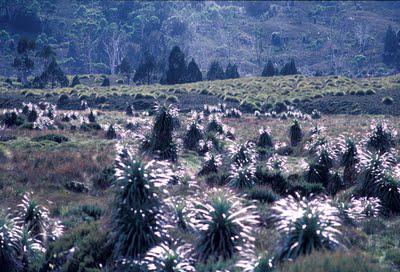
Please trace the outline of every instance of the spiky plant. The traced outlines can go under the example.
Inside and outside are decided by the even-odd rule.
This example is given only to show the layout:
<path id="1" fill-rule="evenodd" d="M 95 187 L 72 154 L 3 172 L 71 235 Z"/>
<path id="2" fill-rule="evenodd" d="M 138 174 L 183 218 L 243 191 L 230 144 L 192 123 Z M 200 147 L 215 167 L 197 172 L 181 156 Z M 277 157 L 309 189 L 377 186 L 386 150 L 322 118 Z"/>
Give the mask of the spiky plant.
<path id="1" fill-rule="evenodd" d="M 155 110 L 156 110 L 156 114 L 152 131 L 149 144 L 150 151 L 158 155 L 162 159 L 169 159 L 175 161 L 177 158 L 176 150 L 176 146 L 173 140 L 174 120 L 175 118 L 176 120 L 177 110 L 170 105 L 168 106 L 157 104 Z"/>
<path id="2" fill-rule="evenodd" d="M 388 125 L 385 121 L 380 121 L 382 122 L 373 123 L 371 126 L 371 131 L 368 133 L 366 142 L 368 147 L 373 149 L 382 153 L 388 152 L 391 148 L 395 146 L 395 139 L 397 135 L 397 131 L 390 127 Z"/>
<path id="3" fill-rule="evenodd" d="M 145 261 L 148 265 L 148 271 L 153 271 L 157 272 L 161 271 L 166 272 L 192 272 L 196 271 L 194 265 L 195 261 L 191 256 L 192 251 L 190 246 L 184 244 L 179 246 L 178 242 L 174 242 L 168 243 L 165 242 L 149 250 L 145 257 Z"/>
<path id="4" fill-rule="evenodd" d="M 212 173 L 217 173 L 222 163 L 221 158 L 221 156 L 213 153 L 207 152 L 209 153 L 206 153 L 202 166 L 201 170 L 199 171 L 198 175 L 206 175 Z"/>
<path id="5" fill-rule="evenodd" d="M 327 186 L 327 191 L 330 195 L 335 196 L 338 192 L 340 190 L 344 188 L 344 184 L 340 174 L 338 171 L 331 171 L 330 175 L 329 173 L 329 178 Z"/>
<path id="6" fill-rule="evenodd" d="M 341 234 L 338 228 L 342 225 L 339 216 L 339 212 L 337 208 L 333 206 L 330 199 L 326 197 L 320 197 L 312 199 L 299 199 L 289 195 L 287 198 L 278 200 L 273 208 L 274 216 L 277 221 L 277 229 L 282 233 L 282 241 L 281 248 L 277 256 L 278 260 L 296 259 L 299 255 L 306 255 L 318 250 L 335 250 L 340 244 L 339 239 Z"/>
<path id="7" fill-rule="evenodd" d="M 115 129 L 113 125 L 111 124 L 110 124 L 107 130 L 106 134 L 106 138 L 109 139 L 115 139 L 117 136 L 117 134 Z"/>
<path id="8" fill-rule="evenodd" d="M 375 197 L 378 189 L 384 180 L 386 172 L 391 170 L 395 163 L 395 159 L 392 154 L 387 152 L 382 154 L 376 153 L 372 153 L 368 151 L 364 151 L 359 154 L 360 161 L 358 165 L 357 164 L 358 180 L 357 185 L 359 194 L 362 196 L 371 197 Z"/>
<path id="9" fill-rule="evenodd" d="M 90 112 L 88 116 L 88 119 L 90 123 L 96 123 L 96 119 L 95 115 L 91 109 Z"/>
<path id="10" fill-rule="evenodd" d="M 262 128 L 259 130 L 259 134 L 257 140 L 257 147 L 264 148 L 271 148 L 273 147 L 273 143 L 271 135 L 271 131 L 267 128 Z"/>
<path id="11" fill-rule="evenodd" d="M 223 125 L 220 120 L 219 115 L 215 114 L 213 114 L 209 116 L 208 121 L 206 128 L 206 131 L 209 132 L 215 132 L 221 134 L 223 134 L 224 130 L 223 129 Z"/>
<path id="12" fill-rule="evenodd" d="M 116 181 L 119 189 L 117 194 L 113 219 L 111 241 L 114 246 L 114 259 L 134 257 L 141 257 L 145 254 L 147 250 L 156 245 L 161 239 L 163 233 L 162 204 L 158 197 L 163 187 L 167 185 L 171 177 L 171 173 L 165 173 L 162 169 L 155 170 L 150 167 L 155 166 L 153 162 L 146 164 L 139 160 L 135 159 L 129 150 L 125 150 L 122 154 L 117 157 L 118 165 L 116 169 Z"/>
<path id="13" fill-rule="evenodd" d="M 269 158 L 268 159 L 266 164 L 268 172 L 274 172 L 283 173 L 287 171 L 286 163 L 286 159 L 287 158 L 274 154 Z"/>
<path id="14" fill-rule="evenodd" d="M 44 254 L 46 250 L 45 249 L 42 242 L 34 238 L 32 238 L 33 236 L 25 227 L 22 231 L 22 233 L 20 242 L 21 250 L 21 255 L 22 263 L 25 269 L 27 269 L 31 263 L 38 262 L 39 262 L 41 258 Z"/>
<path id="15" fill-rule="evenodd" d="M 256 155 L 253 144 L 249 143 L 249 142 L 242 144 L 237 144 L 233 142 L 231 146 L 229 147 L 229 151 L 232 163 L 235 164 L 240 165 L 244 165 L 254 163 L 256 158 Z"/>
<path id="16" fill-rule="evenodd" d="M 386 171 L 383 178 L 377 182 L 374 194 L 376 196 L 380 199 L 383 205 L 390 210 L 394 212 L 400 212 L 400 181 L 399 177 L 395 177 L 392 173 Z"/>
<path id="17" fill-rule="evenodd" d="M 38 240 L 44 243 L 46 243 L 48 239 L 48 235 L 50 232 L 50 222 L 49 213 L 48 209 L 38 204 L 38 202 L 33 199 L 31 193 L 27 193 L 23 196 L 22 203 L 17 206 L 20 208 L 19 217 L 23 226 L 25 227 L 27 231 L 31 234 L 33 239 Z"/>
<path id="18" fill-rule="evenodd" d="M 354 183 L 356 179 L 356 166 L 359 161 L 357 147 L 353 138 L 346 138 L 345 140 L 339 141 L 339 151 L 341 154 L 341 165 L 344 166 L 344 171 L 343 175 L 344 179 L 344 182 L 349 185 L 354 184 Z"/>
<path id="19" fill-rule="evenodd" d="M 192 220 L 194 217 L 193 211 L 192 202 L 186 200 L 182 198 L 167 198 L 166 202 L 169 207 L 170 212 L 171 210 L 171 215 L 168 216 L 170 223 L 169 225 L 173 228 L 177 228 L 185 232 L 193 230 L 194 228 Z"/>
<path id="20" fill-rule="evenodd" d="M 203 128 L 200 124 L 195 121 L 192 121 L 188 126 L 183 140 L 183 144 L 186 149 L 193 150 L 197 150 L 199 141 L 203 139 L 204 137 Z"/>
<path id="21" fill-rule="evenodd" d="M 16 224 L 15 220 L 8 216 L 0 217 L 0 265 L 1 271 L 17 272 L 22 271 L 22 263 L 19 257 L 22 251 L 21 244 L 22 231 L 20 227 Z"/>
<path id="22" fill-rule="evenodd" d="M 256 182 L 256 178 L 255 174 L 256 170 L 254 164 L 249 163 L 251 164 L 232 164 L 229 179 L 228 186 L 234 189 L 241 189 L 250 188 L 254 186 Z"/>
<path id="23" fill-rule="evenodd" d="M 337 202 L 336 205 L 339 211 L 339 215 L 341 218 L 343 223 L 350 225 L 355 226 L 367 218 L 376 217 L 378 216 L 381 210 L 381 204 L 379 198 L 367 197 L 363 197 L 359 198 L 353 198 L 349 201 Z"/>
<path id="24" fill-rule="evenodd" d="M 289 134 L 290 141 L 292 146 L 297 146 L 301 141 L 303 137 L 303 132 L 299 122 L 297 119 L 294 119 L 291 126 L 290 125 Z"/>
<path id="25" fill-rule="evenodd" d="M 196 213 L 195 223 L 199 235 L 196 242 L 197 257 L 199 261 L 206 262 L 209 260 L 226 260 L 232 258 L 236 252 L 240 252 L 244 246 L 252 246 L 254 239 L 253 235 L 255 226 L 259 223 L 258 216 L 255 212 L 255 205 L 243 206 L 241 199 L 230 192 L 225 190 L 214 190 L 211 194 L 207 196 L 205 200 L 201 199 L 195 201 Z"/>

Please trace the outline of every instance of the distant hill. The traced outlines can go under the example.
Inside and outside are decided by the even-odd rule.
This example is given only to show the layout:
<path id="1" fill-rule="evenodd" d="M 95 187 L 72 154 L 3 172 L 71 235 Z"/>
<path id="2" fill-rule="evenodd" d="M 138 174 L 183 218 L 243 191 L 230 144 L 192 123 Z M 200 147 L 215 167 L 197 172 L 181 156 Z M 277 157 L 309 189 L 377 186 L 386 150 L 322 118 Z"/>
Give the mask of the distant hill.
<path id="1" fill-rule="evenodd" d="M 400 3 L 396 1 L 366 1 L 362 2 L 338 1 L 315 2 L 303 1 L 153 1 L 148 2 L 142 1 L 28 0 L 15 0 L 0 2 L 0 46 L 1 50 L 0 65 L 0 73 L 4 75 L 14 74 L 10 67 L 17 42 L 21 36 L 28 36 L 36 40 L 38 47 L 51 43 L 57 54 L 57 58 L 67 73 L 110 73 L 110 61 L 105 44 L 117 39 L 119 33 L 123 33 L 124 48 L 121 49 L 129 58 L 133 66 L 137 66 L 143 54 L 147 50 L 157 57 L 159 75 L 164 70 L 169 51 L 176 44 L 182 48 L 189 61 L 193 56 L 204 73 L 213 59 L 218 59 L 225 67 L 229 62 L 238 64 L 241 76 L 260 75 L 264 65 L 270 59 L 279 67 L 291 58 L 295 59 L 300 72 L 307 75 L 322 74 L 338 74 L 350 76 L 383 75 L 395 73 L 395 69 L 382 63 L 383 41 L 386 30 L 390 24 L 396 32 L 400 30 Z"/>

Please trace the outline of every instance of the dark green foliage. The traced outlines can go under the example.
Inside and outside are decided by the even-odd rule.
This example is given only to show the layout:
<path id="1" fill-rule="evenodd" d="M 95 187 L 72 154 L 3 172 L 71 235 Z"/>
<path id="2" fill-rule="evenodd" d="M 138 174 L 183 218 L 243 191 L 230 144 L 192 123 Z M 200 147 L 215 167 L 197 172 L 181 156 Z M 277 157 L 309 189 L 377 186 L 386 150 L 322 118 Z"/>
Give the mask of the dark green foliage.
<path id="1" fill-rule="evenodd" d="M 34 62 L 29 54 L 29 53 L 35 49 L 36 45 L 34 41 L 32 40 L 28 40 L 28 39 L 24 37 L 19 40 L 17 47 L 17 51 L 18 55 L 14 60 L 12 65 L 19 73 L 19 78 L 21 82 L 25 85 L 27 84 L 27 78 L 31 71 L 34 67 Z"/>
<path id="2" fill-rule="evenodd" d="M 133 71 L 130 63 L 127 57 L 124 57 L 121 63 L 116 67 L 116 71 L 117 73 L 126 77 L 128 85 L 130 83 L 131 75 Z"/>
<path id="3" fill-rule="evenodd" d="M 70 87 L 74 87 L 80 84 L 79 76 L 77 75 L 75 75 L 72 80 L 71 85 L 70 83 Z"/>
<path id="4" fill-rule="evenodd" d="M 400 212 L 400 181 L 394 176 L 390 174 L 386 173 L 382 179 L 378 181 L 378 183 L 376 186 L 374 194 L 376 196 L 380 199 L 384 207 L 385 207 L 391 211 L 396 212 Z"/>
<path id="5" fill-rule="evenodd" d="M 278 272 L 308 272 L 312 271 L 317 272 L 378 272 L 389 272 L 391 269 L 386 269 L 377 264 L 373 259 L 367 257 L 363 254 L 346 251 L 338 251 L 337 253 L 333 253 L 327 252 L 315 254 L 299 259 L 294 262 L 289 262 L 284 265 Z"/>
<path id="6" fill-rule="evenodd" d="M 96 123 L 96 118 L 92 110 L 91 110 L 88 116 L 88 119 L 90 123 Z"/>
<path id="7" fill-rule="evenodd" d="M 200 126 L 196 122 L 192 122 L 189 126 L 186 132 L 183 140 L 183 144 L 186 149 L 192 150 L 196 150 L 198 147 L 198 142 L 204 138 L 204 136 L 203 132 Z"/>
<path id="8" fill-rule="evenodd" d="M 304 181 L 300 180 L 289 185 L 289 187 L 287 191 L 287 194 L 299 194 L 302 196 L 318 195 L 325 192 L 325 188 L 323 184 L 321 183 L 311 183 Z"/>
<path id="9" fill-rule="evenodd" d="M 279 194 L 286 194 L 290 188 L 290 183 L 284 175 L 283 175 L 281 171 L 270 171 L 267 169 L 263 167 L 258 167 L 255 174 L 257 181 L 260 185 L 269 185 L 273 190 L 274 191 Z"/>
<path id="10" fill-rule="evenodd" d="M 262 128 L 259 132 L 259 134 L 256 145 L 258 146 L 256 147 L 267 148 L 272 148 L 273 146 L 272 138 L 270 134 L 270 131 L 267 129 Z"/>
<path id="11" fill-rule="evenodd" d="M 104 266 L 112 253 L 112 249 L 107 242 L 107 234 L 97 222 L 91 222 L 93 223 L 82 224 L 71 230 L 55 242 L 50 244 L 46 254 L 45 261 L 41 271 L 47 271 L 49 264 L 52 264 L 56 270 L 69 272 L 76 271 L 90 271 L 97 272 L 100 263 Z M 65 254 L 72 248 L 76 249 L 72 252 Z"/>
<path id="12" fill-rule="evenodd" d="M 5 114 L 1 116 L 1 120 L 7 127 L 18 126 L 22 125 L 24 123 L 24 119 L 15 112 L 13 111 L 11 112 L 6 112 Z"/>
<path id="13" fill-rule="evenodd" d="M 183 53 L 179 47 L 178 46 L 174 46 L 169 56 L 168 61 L 168 69 L 166 73 L 166 83 L 168 84 L 172 84 L 183 83 L 185 79 L 186 67 L 185 57 Z"/>
<path id="14" fill-rule="evenodd" d="M 61 86 L 62 87 L 67 87 L 69 83 L 67 78 L 65 74 L 61 69 L 55 59 L 53 58 L 44 72 L 35 80 L 41 84 L 44 84 L 43 87 L 48 83 L 50 83 L 51 88 L 53 88 L 58 85 L 57 84 Z"/>
<path id="15" fill-rule="evenodd" d="M 209 117 L 209 122 L 207 123 L 206 130 L 208 132 L 216 132 L 222 134 L 223 134 L 223 126 L 220 120 L 217 115 L 214 114 Z"/>
<path id="16" fill-rule="evenodd" d="M 105 189 L 111 186 L 114 181 L 115 183 L 115 171 L 114 167 L 110 166 L 111 167 L 105 167 L 101 172 L 94 176 L 92 180 L 95 187 L 101 189 Z"/>
<path id="17" fill-rule="evenodd" d="M 199 236 L 196 242 L 196 250 L 199 261 L 206 262 L 210 260 L 214 261 L 231 259 L 237 251 L 241 249 L 242 246 L 247 244 L 252 234 L 252 227 L 258 217 L 255 214 L 252 206 L 242 207 L 237 203 L 233 204 L 236 199 L 230 199 L 221 192 L 210 199 L 209 203 L 205 204 L 198 202 L 196 203 L 198 216 L 200 220 L 198 220 Z M 209 208 L 211 204 L 212 209 Z"/>
<path id="18" fill-rule="evenodd" d="M 126 108 L 126 111 L 125 111 L 128 116 L 133 116 L 134 115 L 133 111 L 133 107 L 130 105 L 129 104 Z"/>
<path id="19" fill-rule="evenodd" d="M 266 66 L 264 66 L 264 68 L 262 72 L 262 76 L 265 77 L 271 77 L 275 75 L 275 68 L 271 60 L 268 61 Z"/>
<path id="20" fill-rule="evenodd" d="M 216 155 L 212 153 L 207 153 L 205 157 L 205 159 L 202 165 L 202 167 L 198 174 L 199 176 L 206 175 L 213 173 L 218 173 L 219 168 L 221 164 L 221 160 L 220 156 Z"/>
<path id="21" fill-rule="evenodd" d="M 394 31 L 391 26 L 389 26 L 386 31 L 384 42 L 384 48 L 383 59 L 385 63 L 390 64 L 394 63 L 396 61 L 396 57 L 398 53 L 399 49 L 399 42 Z"/>
<path id="22" fill-rule="evenodd" d="M 235 64 L 232 65 L 230 62 L 227 66 L 225 73 L 225 78 L 228 79 L 232 79 L 239 78 L 240 76 L 238 70 L 238 66 Z"/>
<path id="23" fill-rule="evenodd" d="M 38 116 L 38 114 L 35 108 L 31 108 L 33 109 L 29 111 L 27 115 L 27 121 L 30 122 L 35 122 L 37 120 Z"/>
<path id="24" fill-rule="evenodd" d="M 91 130 L 97 131 L 102 129 L 100 125 L 97 123 L 82 123 L 82 125 L 80 127 L 81 130 L 86 131 L 93 131 Z"/>
<path id="25" fill-rule="evenodd" d="M 227 185 L 232 188 L 235 189 L 240 189 L 251 188 L 255 185 L 256 181 L 255 171 L 256 171 L 254 165 L 250 164 L 233 164 L 232 167 L 230 175 L 228 180 L 229 180 Z"/>
<path id="26" fill-rule="evenodd" d="M 145 52 L 144 56 L 137 69 L 134 76 L 133 80 L 136 82 L 145 82 L 148 84 L 150 84 L 153 78 L 156 71 L 156 63 L 155 59 L 149 52 Z"/>
<path id="27" fill-rule="evenodd" d="M 157 190 L 154 178 L 149 172 L 146 166 L 140 161 L 135 159 L 128 153 L 120 157 L 120 168 L 116 170 L 118 189 L 115 210 L 113 214 L 112 233 L 110 237 L 110 241 L 114 246 L 113 255 L 115 260 L 122 258 L 140 257 L 160 241 L 161 226 L 159 221 L 160 203 L 156 195 Z"/>
<path id="28" fill-rule="evenodd" d="M 335 172 L 329 175 L 329 179 L 326 190 L 330 195 L 335 196 L 338 192 L 340 190 L 344 188 L 344 184 L 340 174 L 338 171 L 335 171 Z"/>
<path id="29" fill-rule="evenodd" d="M 383 122 L 380 122 L 375 125 L 370 133 L 369 133 L 367 141 L 367 146 L 381 153 L 384 153 L 388 151 L 393 147 L 395 146 L 394 134 L 393 134 L 391 130 L 392 130 L 387 124 Z"/>
<path id="30" fill-rule="evenodd" d="M 297 119 L 294 119 L 290 128 L 289 133 L 289 137 L 291 142 L 291 146 L 297 146 L 301 141 L 303 137 L 303 133 L 299 122 Z"/>
<path id="31" fill-rule="evenodd" d="M 19 260 L 19 255 L 22 249 L 21 250 L 19 242 L 20 234 L 21 230 L 17 227 L 13 221 L 6 217 L 0 217 L 0 265 L 1 271 L 8 272 L 18 272 L 22 271 L 22 264 L 20 258 Z"/>
<path id="32" fill-rule="evenodd" d="M 192 58 L 191 62 L 188 64 L 186 78 L 186 82 L 189 82 L 187 83 L 202 81 L 202 74 L 197 64 L 193 58 Z"/>
<path id="33" fill-rule="evenodd" d="M 256 186 L 252 188 L 246 193 L 249 199 L 256 200 L 261 202 L 272 203 L 279 199 L 279 195 L 278 195 L 272 190 L 267 187 L 261 186 Z"/>
<path id="34" fill-rule="evenodd" d="M 207 73 L 207 79 L 210 80 L 220 80 L 225 78 L 224 72 L 219 62 L 215 60 L 211 63 L 211 64 Z"/>
<path id="35" fill-rule="evenodd" d="M 288 64 L 287 62 L 281 70 L 280 74 L 283 75 L 294 75 L 298 73 L 295 63 L 295 62 L 292 58 Z"/>
<path id="36" fill-rule="evenodd" d="M 112 124 L 110 124 L 106 133 L 106 138 L 109 139 L 115 139 L 117 136 L 116 132 Z"/>
<path id="37" fill-rule="evenodd" d="M 104 77 L 103 81 L 102 82 L 101 87 L 106 87 L 110 86 L 110 79 L 108 77 Z"/>
<path id="38" fill-rule="evenodd" d="M 48 134 L 40 136 L 39 136 L 32 138 L 32 141 L 38 141 L 36 142 L 45 141 L 52 141 L 58 143 L 60 143 L 69 141 L 69 140 L 66 136 L 58 134 Z"/>
<path id="39" fill-rule="evenodd" d="M 176 114 L 175 110 L 172 106 L 158 105 L 156 109 L 156 114 L 153 128 L 151 133 L 149 142 L 146 144 L 145 149 L 148 149 L 152 152 L 159 156 L 160 159 L 169 159 L 173 161 L 177 160 L 176 146 L 173 140 L 174 121 L 174 117 Z"/>
<path id="40" fill-rule="evenodd" d="M 355 143 L 353 139 L 349 138 L 347 138 L 344 144 L 341 148 L 343 149 L 342 154 L 341 161 L 341 165 L 345 167 L 344 168 L 343 177 L 345 185 L 349 185 L 353 184 L 356 180 L 356 165 L 359 161 L 357 148 Z"/>

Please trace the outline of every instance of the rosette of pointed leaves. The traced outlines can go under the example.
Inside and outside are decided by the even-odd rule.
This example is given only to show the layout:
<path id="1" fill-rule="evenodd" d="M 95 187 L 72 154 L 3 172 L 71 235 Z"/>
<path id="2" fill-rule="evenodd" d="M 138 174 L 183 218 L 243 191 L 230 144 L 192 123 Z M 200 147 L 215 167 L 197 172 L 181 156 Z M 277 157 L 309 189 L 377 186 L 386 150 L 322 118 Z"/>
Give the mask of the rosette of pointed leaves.
<path id="1" fill-rule="evenodd" d="M 193 207 L 193 203 L 182 198 L 175 198 L 174 197 L 166 199 L 166 203 L 168 206 L 171 213 L 168 217 L 169 221 L 169 227 L 173 228 L 177 228 L 185 232 L 190 231 L 194 229 L 193 220 L 194 216 Z"/>
<path id="2" fill-rule="evenodd" d="M 371 125 L 370 132 L 367 134 L 366 139 L 366 143 L 368 147 L 373 149 L 382 153 L 388 152 L 391 148 L 395 146 L 395 139 L 397 135 L 397 131 L 390 127 L 385 121 L 380 121 L 382 122 L 375 122 Z"/>
<path id="3" fill-rule="evenodd" d="M 196 249 L 198 260 L 202 261 L 226 259 L 232 258 L 234 254 L 241 251 L 244 246 L 251 246 L 254 241 L 253 232 L 254 234 L 254 228 L 259 222 L 258 216 L 255 211 L 256 209 L 255 205 L 242 206 L 242 200 L 229 191 L 223 190 L 214 190 L 204 199 L 200 199 L 194 202 L 196 215 L 195 220 L 196 229 L 198 230 L 198 237 L 196 243 Z"/>
<path id="4" fill-rule="evenodd" d="M 112 241 L 114 245 L 114 259 L 120 258 L 141 257 L 152 247 L 156 245 L 162 239 L 163 233 L 163 224 L 165 220 L 163 219 L 162 204 L 159 199 L 159 195 L 168 183 L 172 175 L 171 171 L 166 170 L 164 164 L 156 165 L 154 161 L 145 164 L 141 161 L 134 158 L 130 151 L 125 149 L 117 158 L 118 165 L 116 169 L 116 179 L 118 191 L 116 200 L 115 209 L 113 216 Z"/>
<path id="5" fill-rule="evenodd" d="M 356 166 L 359 161 L 358 153 L 358 149 L 353 138 L 347 138 L 339 141 L 339 145 L 340 161 L 342 166 L 344 166 L 344 174 L 343 172 L 344 181 L 348 184 L 352 184 L 355 182 L 356 178 Z"/>
<path id="6" fill-rule="evenodd" d="M 233 164 L 239 164 L 244 165 L 254 163 L 256 159 L 256 154 L 254 148 L 254 147 L 251 143 L 237 144 L 233 142 L 232 143 L 229 148 L 230 157 Z"/>
<path id="7" fill-rule="evenodd" d="M 358 189 L 361 196 L 372 197 L 376 197 L 378 190 L 385 181 L 385 173 L 390 172 L 395 165 L 396 161 L 394 155 L 388 152 L 382 154 L 376 153 L 372 153 L 368 151 L 363 151 L 365 152 L 360 152 L 359 159 L 359 164 L 357 165 L 358 179 Z"/>
<path id="8" fill-rule="evenodd" d="M 267 161 L 267 163 L 266 163 L 268 171 L 275 172 L 285 172 L 287 169 L 286 165 L 286 161 L 287 161 L 285 157 L 279 156 L 275 154 L 273 154 Z"/>
<path id="9" fill-rule="evenodd" d="M 169 243 L 165 242 L 154 247 L 148 251 L 144 260 L 148 265 L 148 271 L 152 271 L 159 272 L 157 271 L 180 272 L 192 272 L 196 271 L 194 266 L 195 260 L 191 257 L 192 251 L 192 247 L 186 244 L 180 245 L 179 246 L 178 242 L 173 242 Z"/>
<path id="10" fill-rule="evenodd" d="M 19 217 L 23 226 L 25 227 L 26 231 L 30 234 L 33 239 L 38 240 L 44 243 L 46 243 L 48 239 L 48 234 L 50 231 L 50 223 L 51 219 L 49 217 L 49 213 L 48 209 L 38 204 L 32 197 L 31 193 L 27 193 L 23 196 L 22 203 L 17 206 L 20 208 Z"/>
<path id="11" fill-rule="evenodd" d="M 363 197 L 359 198 L 353 198 L 348 202 L 340 202 L 336 204 L 339 210 L 340 216 L 345 223 L 352 225 L 356 225 L 368 218 L 374 217 L 378 216 L 381 210 L 381 203 L 378 198 L 370 197 Z"/>
<path id="12" fill-rule="evenodd" d="M 43 247 L 43 243 L 39 240 L 32 238 L 34 236 L 25 228 L 22 232 L 20 243 L 21 249 L 21 257 L 23 265 L 26 268 L 33 262 L 40 260 L 41 256 L 45 253 L 46 249 Z"/>
<path id="13" fill-rule="evenodd" d="M 167 159 L 176 160 L 176 145 L 173 140 L 173 132 L 177 117 L 177 110 L 173 107 L 171 105 L 167 106 L 163 105 L 156 105 L 156 114 L 152 131 L 150 136 L 150 140 L 149 145 L 150 151 L 158 155 L 162 159 Z"/>
<path id="14" fill-rule="evenodd" d="M 193 150 L 197 150 L 199 141 L 203 139 L 204 137 L 203 128 L 198 122 L 194 121 L 188 125 L 183 141 L 183 144 L 186 149 Z"/>
<path id="15" fill-rule="evenodd" d="M 390 210 L 396 212 L 400 212 L 400 179 L 390 172 L 386 172 L 383 178 L 377 182 L 374 194 L 375 196 L 379 197 L 383 205 Z"/>
<path id="16" fill-rule="evenodd" d="M 339 228 L 341 224 L 338 209 L 332 205 L 330 198 L 325 197 L 321 197 L 310 199 L 288 196 L 288 197 L 277 201 L 272 209 L 274 214 L 273 216 L 277 221 L 277 228 L 282 234 L 282 241 L 280 250 L 277 256 L 278 260 L 294 259 L 301 255 L 309 254 L 317 250 L 335 250 L 340 244 L 339 239 L 341 235 Z"/>
<path id="17" fill-rule="evenodd" d="M 13 219 L 8 216 L 0 218 L 0 265 L 1 271 L 5 271 L 16 272 L 21 271 L 22 267 L 22 263 L 19 257 L 22 251 L 21 244 L 22 231 L 20 227 L 16 224 L 15 219 Z"/>
<path id="18" fill-rule="evenodd" d="M 271 148 L 273 147 L 273 143 L 270 129 L 268 128 L 262 128 L 259 130 L 259 134 L 257 140 L 257 147 L 264 148 Z"/>
<path id="19" fill-rule="evenodd" d="M 213 153 L 207 152 L 204 159 L 201 170 L 199 171 L 198 175 L 206 175 L 212 173 L 217 173 L 219 169 L 220 166 L 222 165 L 221 156 Z"/>
<path id="20" fill-rule="evenodd" d="M 250 188 L 254 186 L 256 181 L 256 175 L 255 177 L 256 169 L 253 163 L 249 164 L 232 164 L 229 179 L 228 186 L 234 189 L 241 189 Z"/>
<path id="21" fill-rule="evenodd" d="M 220 119 L 219 115 L 215 114 L 213 114 L 209 116 L 208 121 L 206 128 L 206 131 L 209 132 L 215 132 L 221 134 L 223 134 L 224 130 L 223 129 L 223 125 Z"/>
<path id="22" fill-rule="evenodd" d="M 292 146 L 297 146 L 301 141 L 303 137 L 303 132 L 299 122 L 297 119 L 294 119 L 289 129 L 289 135 L 290 141 Z"/>

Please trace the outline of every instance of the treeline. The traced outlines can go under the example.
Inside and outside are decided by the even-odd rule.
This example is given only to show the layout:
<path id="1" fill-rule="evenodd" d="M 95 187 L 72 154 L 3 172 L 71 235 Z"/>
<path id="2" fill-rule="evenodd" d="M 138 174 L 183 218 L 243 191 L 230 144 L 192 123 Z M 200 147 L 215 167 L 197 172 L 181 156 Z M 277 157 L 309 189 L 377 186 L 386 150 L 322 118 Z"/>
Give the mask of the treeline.
<path id="1" fill-rule="evenodd" d="M 56 61 L 56 54 L 51 46 L 47 45 L 37 48 L 35 41 L 25 38 L 21 38 L 16 49 L 17 55 L 14 59 L 12 66 L 17 72 L 19 81 L 26 87 L 42 88 L 49 87 L 53 88 L 57 86 L 65 87 L 69 85 L 68 79 Z M 188 64 L 184 54 L 179 46 L 174 46 L 169 54 L 167 70 L 163 72 L 159 82 L 162 84 L 173 84 L 190 83 L 204 80 L 218 80 L 239 78 L 238 65 L 229 63 L 224 69 L 220 63 L 216 60 L 212 61 L 209 67 L 205 77 L 193 57 Z M 155 58 L 150 52 L 146 51 L 135 70 L 126 55 L 116 67 L 116 73 L 125 78 L 125 83 L 129 85 L 132 81 L 138 84 L 150 84 L 158 81 L 157 76 L 160 68 Z M 293 58 L 280 70 L 269 60 L 262 73 L 262 76 L 289 75 L 298 73 Z M 30 76 L 35 66 L 35 57 L 37 63 L 42 65 L 41 73 L 35 76 L 33 81 L 28 81 L 28 76 Z M 70 86 L 74 86 L 80 83 L 78 77 L 74 77 Z M 110 84 L 108 77 L 102 84 L 102 86 L 109 86 Z"/>
<path id="2" fill-rule="evenodd" d="M 400 29 L 396 34 L 395 32 L 391 26 L 389 26 L 386 32 L 384 40 L 383 61 L 388 65 L 392 65 L 397 66 L 397 69 L 400 69 Z"/>

